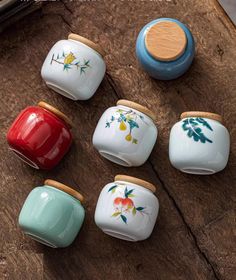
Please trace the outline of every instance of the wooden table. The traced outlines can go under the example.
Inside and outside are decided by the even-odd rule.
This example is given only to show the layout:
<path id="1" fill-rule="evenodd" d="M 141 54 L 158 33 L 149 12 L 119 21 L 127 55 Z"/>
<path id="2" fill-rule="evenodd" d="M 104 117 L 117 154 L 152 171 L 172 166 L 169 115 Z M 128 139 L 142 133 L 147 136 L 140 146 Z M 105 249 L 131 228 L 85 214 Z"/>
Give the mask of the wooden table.
<path id="1" fill-rule="evenodd" d="M 191 0 L 127 1 L 95 1 L 47 2 L 42 9 L 27 17 L 0 35 L 0 44 L 1 143 L 0 231 L 0 279 L 29 279 L 130 280 L 153 280 L 236 279 L 236 126 L 236 34 L 234 26 L 214 0 Z M 35 242 L 22 234 L 17 225 L 18 214 L 26 197 L 33 187 L 42 184 L 45 178 L 52 178 L 73 186 L 84 194 L 87 200 L 85 223 L 76 241 L 68 248 L 55 250 Z M 157 195 L 160 201 L 160 213 L 152 236 L 144 242 L 133 243 L 119 240 L 105 235 L 96 227 L 93 218 L 97 198 L 102 187 L 118 173 L 133 175 L 153 182 L 158 188 Z M 15 158 L 8 148 L 5 137 L 8 128 L 20 110 L 29 105 L 35 104 L 40 100 L 45 100 L 70 115 L 76 125 L 74 131 L 75 140 L 72 149 L 58 167 L 49 172 L 34 170 Z M 98 119 L 106 108 L 115 104 L 119 98 L 129 99 L 147 106 L 157 114 L 157 124 L 159 131 L 158 141 L 148 162 L 140 168 L 125 168 L 114 164 L 100 157 L 91 145 L 91 138 Z M 168 157 L 168 139 L 171 126 L 177 121 L 181 112 L 190 110 L 204 110 L 222 114 L 226 125 L 231 135 L 231 152 L 228 166 L 224 171 L 212 176 L 193 176 L 181 173 L 170 165 Z M 66 37 L 71 32 L 78 33 L 100 43 L 106 51 L 107 74 L 96 94 L 91 100 L 84 102 L 73 102 L 48 89 L 40 77 L 40 69 L 48 51 L 56 41 Z M 186 75 L 174 81 L 164 82 L 153 80 L 139 68 L 135 55 L 135 41 L 141 27 L 151 20 L 163 16 L 174 17 L 185 23 L 192 31 L 196 41 L 197 51 L 193 65 Z"/>

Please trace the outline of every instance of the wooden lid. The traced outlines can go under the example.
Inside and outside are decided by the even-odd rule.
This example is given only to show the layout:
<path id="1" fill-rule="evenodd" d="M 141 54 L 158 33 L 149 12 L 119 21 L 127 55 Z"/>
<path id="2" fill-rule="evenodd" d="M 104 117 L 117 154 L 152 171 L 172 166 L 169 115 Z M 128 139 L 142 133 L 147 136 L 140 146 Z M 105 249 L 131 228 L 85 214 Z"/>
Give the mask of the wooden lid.
<path id="1" fill-rule="evenodd" d="M 80 42 L 88 46 L 98 52 L 101 56 L 105 56 L 105 52 L 100 45 L 95 43 L 88 39 L 79 35 L 72 33 L 71 33 L 68 35 L 68 39 L 75 40 Z"/>
<path id="2" fill-rule="evenodd" d="M 148 51 L 156 60 L 165 61 L 173 61 L 180 57 L 184 52 L 187 44 L 187 40 L 186 35 L 184 31 L 176 22 L 168 21 L 161 21 L 152 26 L 147 32 L 145 39 L 145 44 Z"/>
<path id="3" fill-rule="evenodd" d="M 74 125 L 73 124 L 71 120 L 63 113 L 59 110 L 47 103 L 43 101 L 41 101 L 38 103 L 38 107 L 39 106 L 49 111 L 50 111 L 66 122 L 70 128 Z"/>
<path id="4" fill-rule="evenodd" d="M 85 201 L 84 200 L 84 197 L 78 192 L 72 188 L 65 185 L 61 183 L 54 180 L 48 179 L 46 180 L 45 180 L 44 184 L 50 186 L 54 187 L 58 189 L 67 193 L 77 199 L 81 202 Z"/>
<path id="5" fill-rule="evenodd" d="M 134 102 L 128 100 L 120 99 L 122 100 L 118 100 L 116 104 L 119 105 L 120 105 L 132 108 L 143 113 L 151 118 L 155 121 L 156 119 L 156 115 L 150 110 L 146 107 Z"/>
<path id="6" fill-rule="evenodd" d="M 138 179 L 138 178 L 125 175 L 116 175 L 115 177 L 115 181 L 124 181 L 139 185 L 150 190 L 154 193 L 156 192 L 156 187 L 152 184 L 148 182 L 141 179 Z"/>
<path id="7" fill-rule="evenodd" d="M 207 118 L 212 119 L 218 121 L 222 123 L 223 121 L 222 117 L 221 116 L 221 115 L 213 113 L 208 112 L 194 111 L 191 111 L 187 112 L 183 112 L 180 117 L 180 119 L 188 118 L 192 117 L 196 117 Z"/>

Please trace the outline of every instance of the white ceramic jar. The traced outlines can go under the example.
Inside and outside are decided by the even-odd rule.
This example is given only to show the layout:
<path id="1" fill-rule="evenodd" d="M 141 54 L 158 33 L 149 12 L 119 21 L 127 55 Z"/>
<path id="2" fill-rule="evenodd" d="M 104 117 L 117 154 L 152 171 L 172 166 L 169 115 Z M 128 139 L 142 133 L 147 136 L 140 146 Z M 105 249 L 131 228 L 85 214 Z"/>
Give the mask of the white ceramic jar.
<path id="1" fill-rule="evenodd" d="M 203 175 L 209 175 L 221 171 L 227 164 L 229 155 L 230 143 L 230 138 L 228 130 L 222 124 L 222 117 L 217 114 L 205 112 L 184 112 L 180 118 L 181 120 L 174 125 L 171 130 L 169 144 L 169 157 L 172 165 L 183 172 L 187 173 Z"/>
<path id="2" fill-rule="evenodd" d="M 154 123 L 155 115 L 149 109 L 134 102 L 126 100 L 119 100 L 116 106 L 108 108 L 101 117 L 98 123 L 93 136 L 93 144 L 100 154 L 111 161 L 124 166 L 140 166 L 147 160 L 153 148 L 157 138 L 157 129 Z"/>
<path id="3" fill-rule="evenodd" d="M 106 66 L 103 58 L 104 52 L 100 46 L 81 36 L 74 34 L 69 34 L 68 40 L 60 40 L 52 47 L 47 56 L 42 67 L 41 74 L 47 85 L 49 87 L 66 97 L 67 97 L 73 100 L 86 100 L 92 97 L 100 84 L 105 74 Z"/>
<path id="4" fill-rule="evenodd" d="M 156 190 L 155 186 L 145 181 L 132 177 L 124 175 L 117 175 L 115 178 L 115 182 L 107 184 L 102 190 L 99 196 L 95 212 L 95 223 L 103 232 L 114 237 L 129 241 L 138 241 L 147 239 L 151 235 L 156 221 L 159 210 L 159 203 L 157 197 L 153 194 Z"/>

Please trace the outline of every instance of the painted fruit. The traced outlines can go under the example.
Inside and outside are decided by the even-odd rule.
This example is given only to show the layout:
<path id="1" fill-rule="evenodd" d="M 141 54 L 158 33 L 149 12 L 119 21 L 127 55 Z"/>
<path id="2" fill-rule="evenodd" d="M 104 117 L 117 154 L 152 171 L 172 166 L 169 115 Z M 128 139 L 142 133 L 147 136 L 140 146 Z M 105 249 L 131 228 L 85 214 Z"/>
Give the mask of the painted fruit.
<path id="1" fill-rule="evenodd" d="M 126 130 L 127 127 L 125 123 L 124 122 L 123 120 L 120 124 L 119 129 L 123 131 Z"/>
<path id="2" fill-rule="evenodd" d="M 122 204 L 123 200 L 124 199 L 120 197 L 116 197 L 118 198 L 115 198 L 114 203 L 116 205 L 118 205 Z"/>
<path id="3" fill-rule="evenodd" d="M 132 208 L 134 205 L 133 201 L 129 198 L 125 198 L 124 200 L 123 198 L 122 205 L 127 209 Z"/>
<path id="4" fill-rule="evenodd" d="M 132 138 L 131 134 L 129 134 L 124 138 L 128 141 L 131 141 L 132 139 Z"/>
<path id="5" fill-rule="evenodd" d="M 125 209 L 129 209 L 134 207 L 134 205 L 133 201 L 129 198 L 125 198 L 117 197 L 116 199 L 115 197 L 114 203 L 117 207 L 118 205 L 124 207 Z"/>

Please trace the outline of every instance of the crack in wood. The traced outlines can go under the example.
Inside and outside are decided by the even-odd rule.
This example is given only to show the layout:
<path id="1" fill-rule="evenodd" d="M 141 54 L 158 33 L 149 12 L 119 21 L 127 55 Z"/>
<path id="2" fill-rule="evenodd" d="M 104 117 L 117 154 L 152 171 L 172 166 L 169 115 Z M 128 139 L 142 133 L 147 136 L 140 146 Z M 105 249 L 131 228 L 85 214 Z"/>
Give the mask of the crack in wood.
<path id="1" fill-rule="evenodd" d="M 173 196 L 170 193 L 167 187 L 164 182 L 159 175 L 154 165 L 151 161 L 152 160 L 148 159 L 148 163 L 150 164 L 152 169 L 160 183 L 162 187 L 172 202 L 182 220 L 190 236 L 192 237 L 193 243 L 199 253 L 210 268 L 215 278 L 215 279 L 219 280 L 221 279 L 218 275 L 213 265 L 208 258 L 205 252 L 202 251 L 198 243 L 197 238 L 190 226 L 185 219 L 184 215 L 181 210 Z"/>
<path id="2" fill-rule="evenodd" d="M 61 17 L 62 21 L 67 25 L 68 25 L 70 29 L 71 31 L 71 24 L 65 19 L 63 15 L 59 14 L 56 14 Z"/>
<path id="3" fill-rule="evenodd" d="M 72 9 L 70 9 L 65 1 L 61 0 L 59 1 L 64 5 L 65 9 L 71 13 L 72 15 L 73 13 Z"/>
<path id="4" fill-rule="evenodd" d="M 115 83 L 113 79 L 109 73 L 105 73 L 107 74 L 105 76 L 109 84 L 113 90 L 115 94 L 118 98 L 118 99 L 122 99 L 122 94 L 119 94 L 118 89 L 117 91 Z"/>
<path id="5" fill-rule="evenodd" d="M 71 33 L 71 27 L 72 29 L 71 23 L 64 17 L 65 16 L 59 13 L 51 13 L 53 12 L 44 14 L 44 16 L 49 16 L 47 15 L 51 16 L 55 15 L 60 17 L 65 24 L 69 26 L 70 30 Z M 70 14 L 73 14 L 72 10 L 68 7 L 64 1 L 60 0 L 59 2 L 61 3 Z M 48 2 L 47 4 L 46 2 L 45 7 L 50 4 Z"/>

